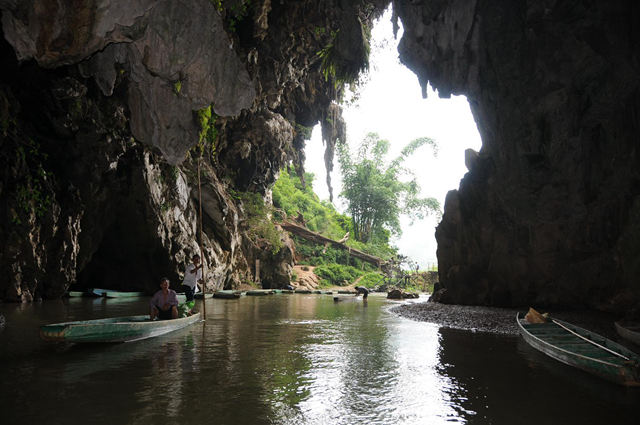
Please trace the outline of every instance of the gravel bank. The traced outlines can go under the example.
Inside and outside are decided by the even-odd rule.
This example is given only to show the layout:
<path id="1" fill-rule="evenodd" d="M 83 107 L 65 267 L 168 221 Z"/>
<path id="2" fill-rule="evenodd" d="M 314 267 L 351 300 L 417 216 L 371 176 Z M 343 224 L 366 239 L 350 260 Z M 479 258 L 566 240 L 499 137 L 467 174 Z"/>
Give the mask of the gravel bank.
<path id="1" fill-rule="evenodd" d="M 526 312 L 527 308 L 515 309 L 508 309 L 478 306 L 450 305 L 431 302 L 410 302 L 392 308 L 391 311 L 401 316 L 414 320 L 435 323 L 444 327 L 474 331 L 487 332 L 511 335 L 518 335 L 518 330 L 515 320 L 516 313 L 521 310 Z M 617 336 L 613 323 L 619 318 L 606 313 L 590 311 L 550 311 L 549 313 L 555 318 L 566 321 L 590 330 L 622 343 Z M 543 308 L 540 312 L 547 312 Z"/>

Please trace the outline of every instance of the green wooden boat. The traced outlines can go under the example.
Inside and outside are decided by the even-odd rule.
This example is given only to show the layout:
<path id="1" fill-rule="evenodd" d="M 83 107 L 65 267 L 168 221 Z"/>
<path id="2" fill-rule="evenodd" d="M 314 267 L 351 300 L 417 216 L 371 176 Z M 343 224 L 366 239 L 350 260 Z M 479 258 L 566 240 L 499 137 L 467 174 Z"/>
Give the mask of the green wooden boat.
<path id="1" fill-rule="evenodd" d="M 218 291 L 215 291 L 212 295 L 213 298 L 222 299 L 237 299 L 241 297 L 241 293 L 236 291 L 230 290 L 222 290 Z"/>
<path id="2" fill-rule="evenodd" d="M 82 297 L 86 294 L 84 292 L 80 291 L 70 291 L 66 294 L 71 298 Z"/>
<path id="3" fill-rule="evenodd" d="M 640 386 L 640 356 L 620 345 L 604 337 L 574 325 L 556 319 L 543 323 L 529 323 L 524 318 L 524 313 L 517 313 L 516 319 L 521 335 L 527 343 L 538 350 L 559 361 L 613 382 L 627 386 Z"/>
<path id="4" fill-rule="evenodd" d="M 130 342 L 158 336 L 180 329 L 200 321 L 200 312 L 191 316 L 170 320 L 159 320 L 151 321 L 147 315 L 120 317 L 82 321 L 75 321 L 41 326 L 40 331 L 41 338 L 47 341 L 61 341 L 77 343 L 118 342 Z"/>
<path id="5" fill-rule="evenodd" d="M 636 323 L 619 321 L 620 322 L 615 322 L 615 327 L 618 334 L 623 338 L 635 344 L 640 346 L 640 323 Z"/>
<path id="6" fill-rule="evenodd" d="M 88 290 L 88 293 L 94 296 L 110 298 L 122 298 L 141 297 L 145 295 L 144 292 L 140 292 L 134 291 L 130 292 L 126 291 L 119 291 L 107 289 L 93 288 Z"/>
<path id="7" fill-rule="evenodd" d="M 273 294 L 273 291 L 269 290 L 251 290 L 246 292 L 246 295 L 251 296 L 258 296 L 269 295 Z"/>

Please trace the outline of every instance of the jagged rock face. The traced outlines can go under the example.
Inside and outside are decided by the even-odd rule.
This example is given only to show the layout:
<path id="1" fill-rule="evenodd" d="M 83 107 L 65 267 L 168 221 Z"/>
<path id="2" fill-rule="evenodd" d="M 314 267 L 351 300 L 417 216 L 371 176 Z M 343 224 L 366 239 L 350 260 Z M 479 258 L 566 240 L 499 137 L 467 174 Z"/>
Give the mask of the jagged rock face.
<path id="1" fill-rule="evenodd" d="M 405 30 L 400 46 L 401 60 L 415 71 L 423 85 L 431 83 L 441 95 L 466 94 L 483 140 L 483 147 L 479 155 L 469 155 L 469 170 L 458 190 L 448 193 L 443 221 L 436 230 L 442 301 L 471 304 L 584 306 L 623 311 L 640 301 L 640 232 L 640 160 L 637 142 L 640 131 L 640 86 L 638 54 L 640 10 L 630 2 L 421 1 L 398 0 L 393 3 Z"/>
<path id="2" fill-rule="evenodd" d="M 111 95 L 118 73 L 126 73 L 129 81 L 128 106 L 131 116 L 131 130 L 135 137 L 145 143 L 157 146 L 168 161 L 174 164 L 181 162 L 187 151 L 198 139 L 198 127 L 192 116 L 192 112 L 214 103 L 215 111 L 221 115 L 238 115 L 242 109 L 251 106 L 255 97 L 255 90 L 245 67 L 232 48 L 232 41 L 224 30 L 222 20 L 212 3 L 207 1 L 139 0 L 98 0 L 90 2 L 52 2 L 45 0 L 24 1 L 3 10 L 3 26 L 5 37 L 14 47 L 19 60 L 35 59 L 41 67 L 53 68 L 88 60 L 82 67 L 85 74 L 94 77 L 105 95 Z"/>
<path id="3" fill-rule="evenodd" d="M 202 249 L 209 272 L 209 290 L 255 280 L 255 259 L 261 260 L 260 278 L 268 287 L 287 284 L 294 255 L 284 235 L 279 255 L 270 255 L 272 247 L 263 241 L 251 242 L 242 227 L 242 205 L 228 193 L 247 190 L 265 193 L 284 164 L 292 160 L 301 168 L 304 143 L 311 127 L 328 115 L 337 93 L 333 79 L 324 76 L 319 51 L 335 42 L 334 60 L 344 69 L 359 69 L 366 60 L 362 26 L 379 14 L 386 1 L 367 2 L 338 0 L 289 2 L 253 1 L 94 0 L 90 2 L 0 1 L 4 39 L 0 41 L 0 116 L 2 143 L 0 150 L 0 245 L 0 272 L 9 279 L 0 283 L 0 298 L 12 300 L 59 296 L 72 285 L 78 288 L 96 286 L 153 291 L 160 276 L 169 276 L 175 288 L 189 256 L 198 251 L 197 158 L 188 151 L 203 139 L 197 111 L 212 105 L 218 138 L 208 143 L 202 165 Z"/>

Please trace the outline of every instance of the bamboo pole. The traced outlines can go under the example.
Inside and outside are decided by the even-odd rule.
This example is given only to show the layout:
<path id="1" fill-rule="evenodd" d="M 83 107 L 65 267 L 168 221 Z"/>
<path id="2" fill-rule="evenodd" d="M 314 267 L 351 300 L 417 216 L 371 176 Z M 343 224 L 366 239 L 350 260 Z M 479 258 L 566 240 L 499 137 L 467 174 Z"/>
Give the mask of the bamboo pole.
<path id="1" fill-rule="evenodd" d="M 199 206 L 199 211 L 198 215 L 199 223 L 199 235 L 198 242 L 200 253 L 202 270 L 203 288 L 202 287 L 203 295 L 203 301 L 202 306 L 203 318 L 206 322 L 206 285 L 207 281 L 205 277 L 205 258 L 204 253 L 202 247 L 202 206 L 201 183 L 201 161 L 202 155 L 199 156 L 197 165 L 198 173 L 198 184 Z"/>

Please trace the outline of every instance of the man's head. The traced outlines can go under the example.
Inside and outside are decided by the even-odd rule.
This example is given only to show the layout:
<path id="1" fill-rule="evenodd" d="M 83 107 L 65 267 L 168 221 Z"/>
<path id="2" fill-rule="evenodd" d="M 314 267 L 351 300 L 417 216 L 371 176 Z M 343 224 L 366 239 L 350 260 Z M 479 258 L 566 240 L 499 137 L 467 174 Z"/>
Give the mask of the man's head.
<path id="1" fill-rule="evenodd" d="M 198 264 L 200 261 L 200 256 L 196 254 L 194 256 L 193 254 L 192 260 L 194 264 Z"/>
<path id="2" fill-rule="evenodd" d="M 168 289 L 170 285 L 170 282 L 168 278 L 167 277 L 163 277 L 160 281 L 160 285 L 159 285 L 162 290 Z"/>

